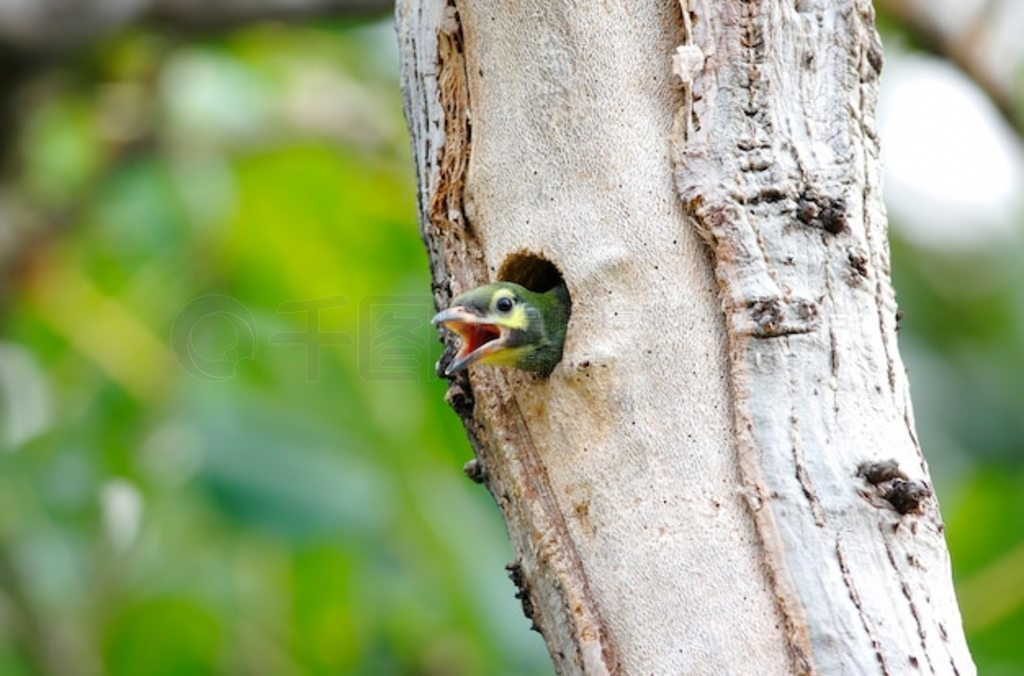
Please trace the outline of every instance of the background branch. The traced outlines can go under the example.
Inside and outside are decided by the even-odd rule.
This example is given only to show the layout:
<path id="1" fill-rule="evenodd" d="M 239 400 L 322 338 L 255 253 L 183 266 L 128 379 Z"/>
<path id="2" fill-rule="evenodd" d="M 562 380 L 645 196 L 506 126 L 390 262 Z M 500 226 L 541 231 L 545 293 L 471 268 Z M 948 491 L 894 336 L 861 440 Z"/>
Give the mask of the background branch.
<path id="1" fill-rule="evenodd" d="M 890 15 L 911 37 L 920 48 L 949 60 L 968 76 L 988 97 L 1008 124 L 1020 135 L 1024 135 L 1024 121 L 1019 111 L 1019 101 L 1016 92 L 1014 75 L 1018 69 L 1017 64 L 1021 55 L 1019 51 L 1008 59 L 993 36 L 1004 6 L 997 0 L 990 0 L 984 3 L 965 21 L 948 21 L 946 2 L 930 3 L 917 0 L 877 0 L 876 4 L 881 11 Z M 992 52 L 1002 53 L 999 59 L 991 58 Z"/>
<path id="2" fill-rule="evenodd" d="M 389 12 L 393 3 L 388 0 L 15 0 L 0 4 L 0 42 L 22 51 L 48 51 L 59 50 L 92 40 L 105 33 L 129 23 L 150 21 L 194 28 L 225 27 L 263 19 L 285 19 L 317 15 L 332 16 L 372 16 Z"/>

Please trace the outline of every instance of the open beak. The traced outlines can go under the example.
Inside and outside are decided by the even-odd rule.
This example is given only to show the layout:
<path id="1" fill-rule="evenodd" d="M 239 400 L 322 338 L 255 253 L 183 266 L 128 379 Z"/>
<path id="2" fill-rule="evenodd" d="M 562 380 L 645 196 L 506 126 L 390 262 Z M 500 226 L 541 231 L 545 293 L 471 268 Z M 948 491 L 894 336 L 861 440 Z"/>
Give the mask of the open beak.
<path id="1" fill-rule="evenodd" d="M 461 344 L 458 352 L 445 370 L 445 375 L 450 376 L 463 370 L 482 359 L 503 349 L 507 341 L 508 331 L 505 327 L 494 323 L 462 306 L 454 306 L 436 314 L 431 321 L 436 325 L 440 325 L 454 332 L 459 336 Z"/>

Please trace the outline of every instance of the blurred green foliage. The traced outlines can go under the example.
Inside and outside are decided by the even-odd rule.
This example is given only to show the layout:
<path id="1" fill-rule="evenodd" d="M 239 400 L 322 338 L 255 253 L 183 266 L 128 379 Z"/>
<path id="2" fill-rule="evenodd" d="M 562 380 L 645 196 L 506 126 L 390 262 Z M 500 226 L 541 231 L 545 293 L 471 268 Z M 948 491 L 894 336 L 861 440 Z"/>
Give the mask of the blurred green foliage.
<path id="1" fill-rule="evenodd" d="M 18 144 L 18 194 L 45 222 L 25 252 L 6 311 L 0 368 L 17 378 L 4 378 L 6 452 L 0 452 L 0 674 L 398 673 L 453 674 L 550 672 L 541 639 L 530 631 L 502 567 L 512 556 L 491 498 L 460 473 L 471 453 L 460 426 L 443 401 L 444 384 L 431 373 L 440 348 L 427 321 L 432 310 L 426 256 L 417 232 L 413 182 L 389 26 L 268 26 L 242 30 L 222 38 L 179 43 L 144 31 L 113 36 L 32 84 L 26 98 Z M 368 298 L 415 321 L 394 369 L 374 362 L 375 315 Z M 343 335 L 345 342 L 321 344 L 314 365 L 303 337 L 315 302 L 322 301 L 318 331 Z M 172 329 L 188 333 L 183 344 L 172 341 Z"/>
<path id="2" fill-rule="evenodd" d="M 0 374 L 3 409 L 0 458 L 0 674 L 388 674 L 551 673 L 542 641 L 529 631 L 502 567 L 512 556 L 488 493 L 460 476 L 470 449 L 431 369 L 440 349 L 431 330 L 428 263 L 416 230 L 414 193 L 390 25 L 257 25 L 220 37 L 183 41 L 142 30 L 108 38 L 36 78 L 21 96 L 13 194 L 29 222 L 3 315 Z M 970 295 L 949 295 L 935 271 L 990 265 L 988 258 L 950 260 L 896 241 L 892 255 L 901 304 L 907 314 L 901 341 L 914 386 L 920 433 L 942 498 L 969 637 L 982 674 L 1024 672 L 1024 414 L 1024 290 L 1018 264 L 998 283 Z M 321 344 L 316 354 L 305 341 L 315 304 Z"/>

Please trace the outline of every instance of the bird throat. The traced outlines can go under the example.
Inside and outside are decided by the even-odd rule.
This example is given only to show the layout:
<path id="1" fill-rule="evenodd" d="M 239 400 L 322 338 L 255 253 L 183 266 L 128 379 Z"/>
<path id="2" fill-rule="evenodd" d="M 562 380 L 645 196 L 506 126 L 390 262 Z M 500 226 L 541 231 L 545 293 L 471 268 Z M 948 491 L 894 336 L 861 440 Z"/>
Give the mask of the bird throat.
<path id="1" fill-rule="evenodd" d="M 482 323 L 478 324 L 460 323 L 452 327 L 460 335 L 461 345 L 457 358 L 462 358 L 474 352 L 484 345 L 501 337 L 501 331 L 498 325 Z"/>

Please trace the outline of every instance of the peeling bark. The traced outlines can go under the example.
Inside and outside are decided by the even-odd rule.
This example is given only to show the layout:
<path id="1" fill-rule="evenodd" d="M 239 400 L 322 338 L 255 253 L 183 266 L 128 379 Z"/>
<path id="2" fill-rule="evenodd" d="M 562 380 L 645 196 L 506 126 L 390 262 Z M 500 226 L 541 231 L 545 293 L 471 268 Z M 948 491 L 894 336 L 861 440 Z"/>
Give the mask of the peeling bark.
<path id="1" fill-rule="evenodd" d="M 525 609 L 543 635 L 559 673 L 973 673 L 953 593 L 940 516 L 913 428 L 906 381 L 898 355 L 873 113 L 881 55 L 867 1 L 782 3 L 759 1 L 613 4 L 428 0 L 403 0 L 397 7 L 407 113 L 417 171 L 421 222 L 439 308 L 456 293 L 507 274 L 527 253 L 555 264 L 570 290 L 574 306 L 563 361 L 548 378 L 484 368 L 454 379 L 446 397 L 465 424 L 476 453 L 466 473 L 488 486 L 504 516 L 517 558 L 509 569 Z"/>

